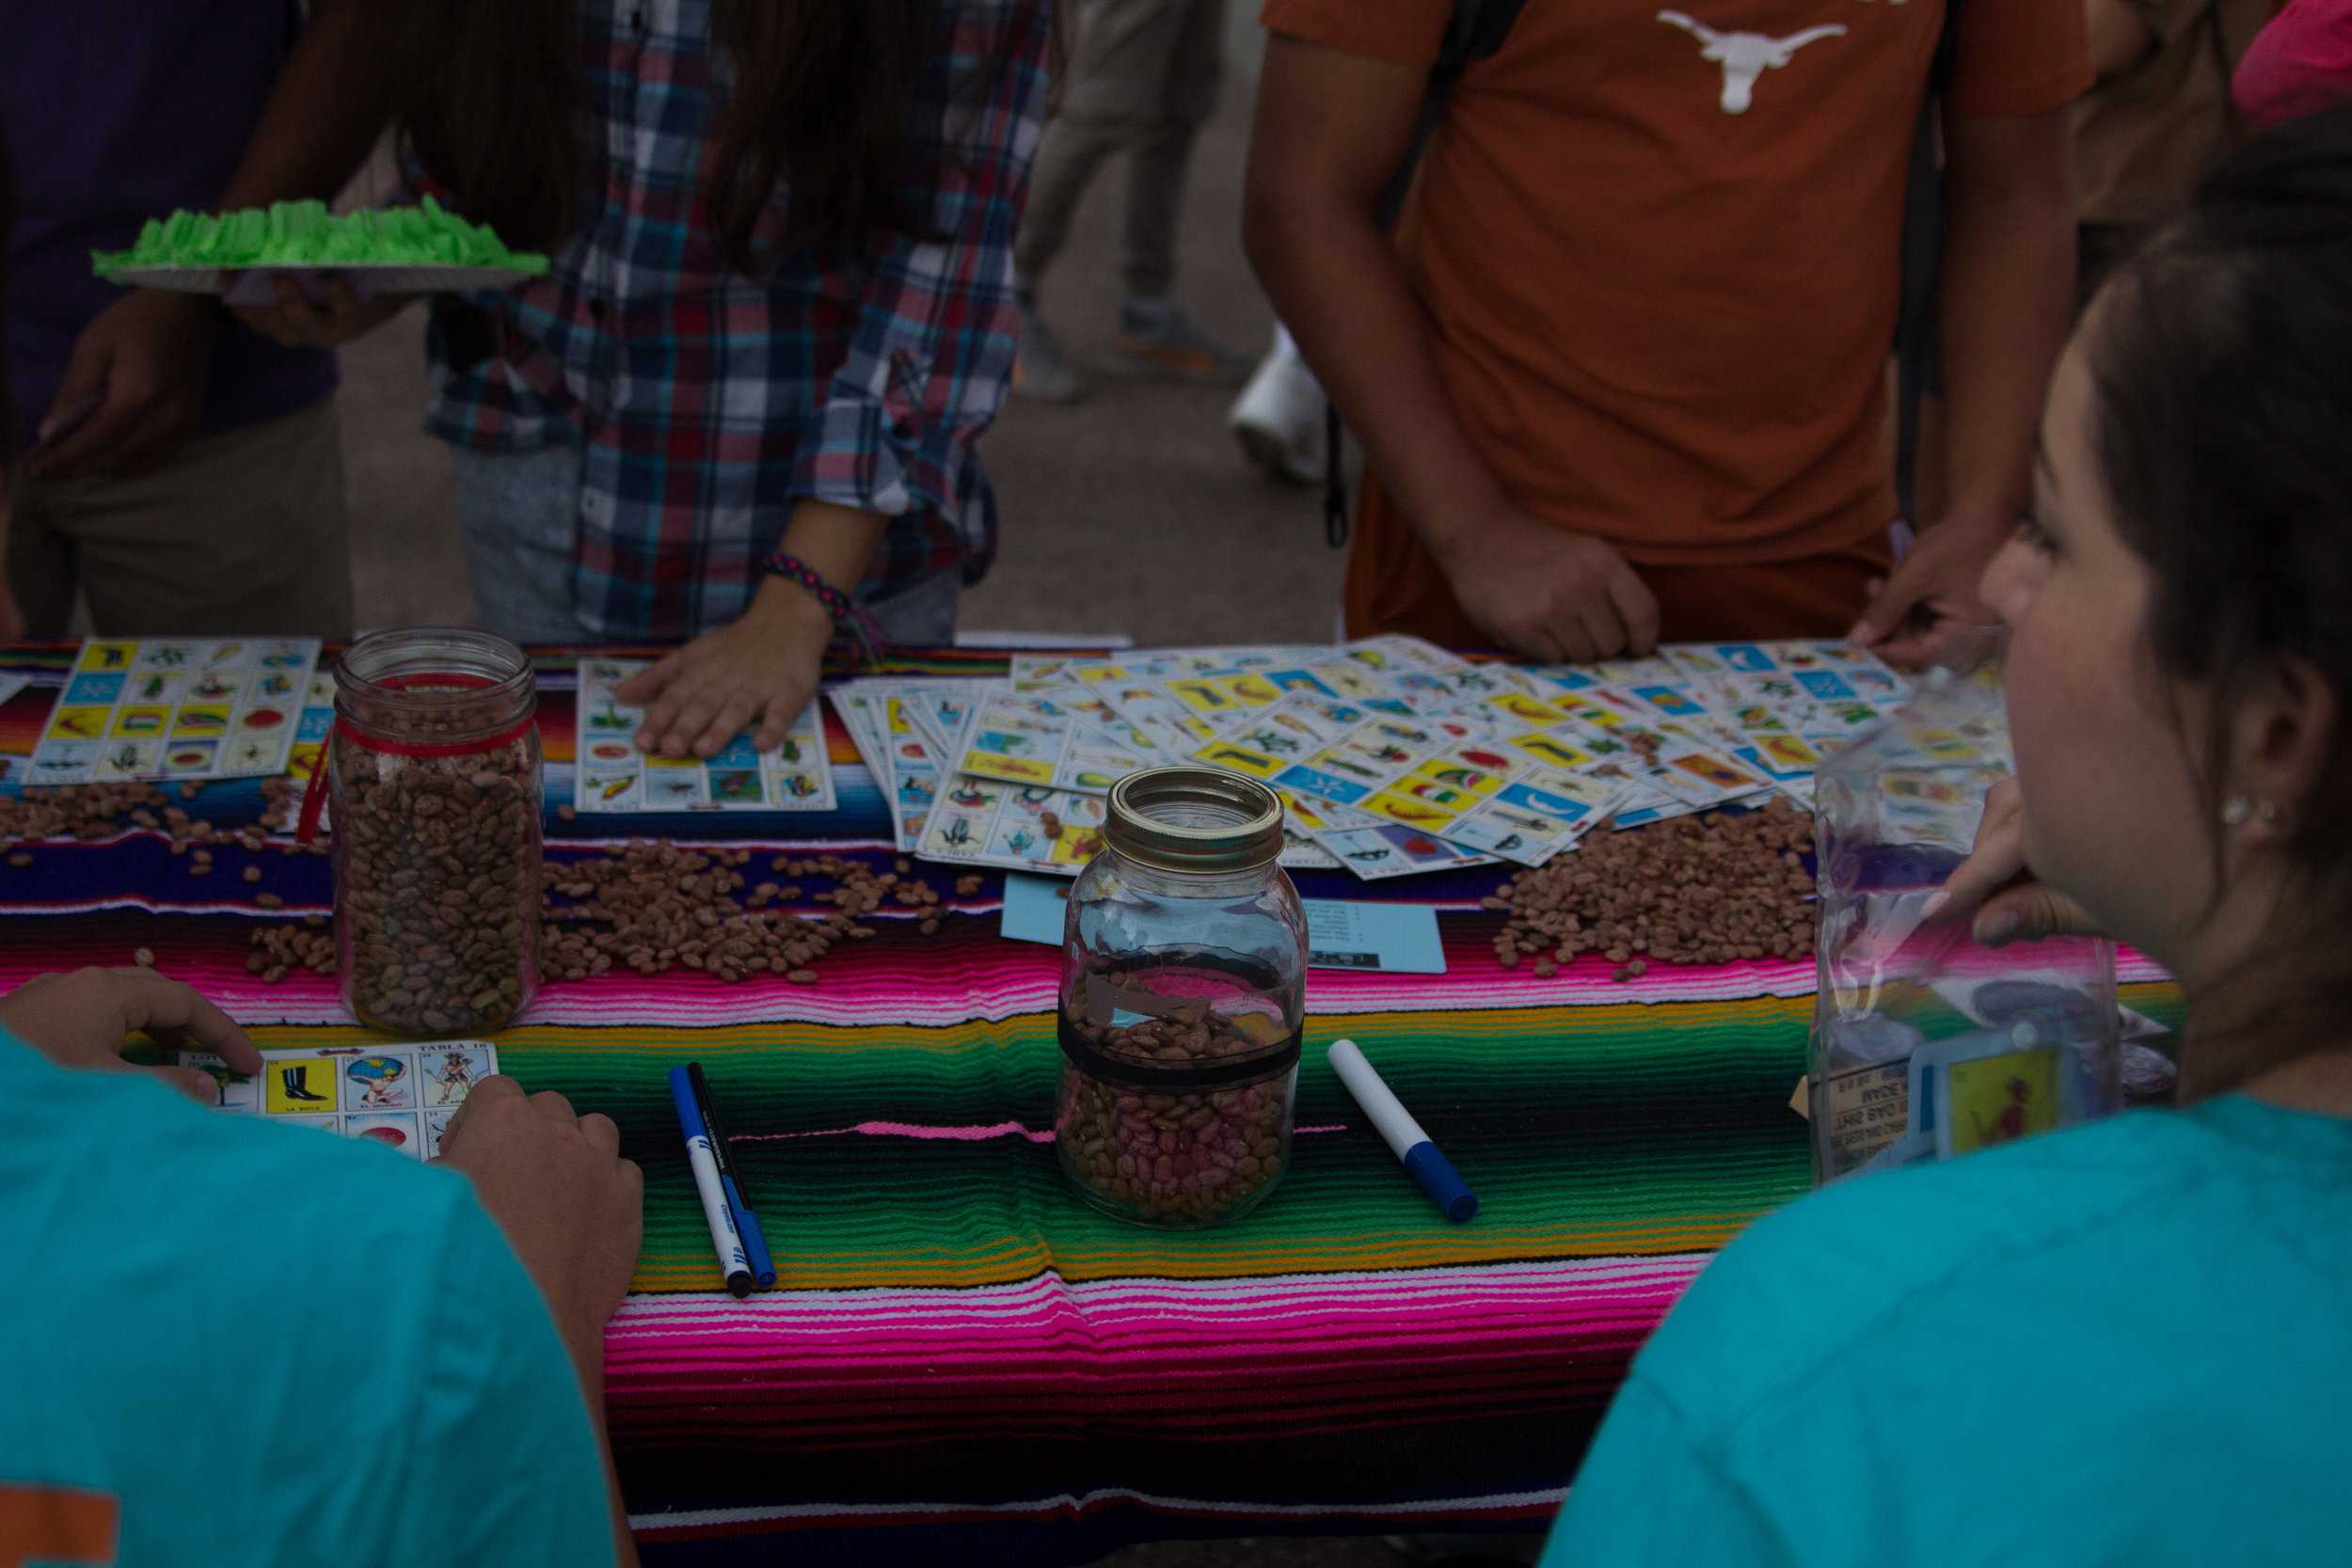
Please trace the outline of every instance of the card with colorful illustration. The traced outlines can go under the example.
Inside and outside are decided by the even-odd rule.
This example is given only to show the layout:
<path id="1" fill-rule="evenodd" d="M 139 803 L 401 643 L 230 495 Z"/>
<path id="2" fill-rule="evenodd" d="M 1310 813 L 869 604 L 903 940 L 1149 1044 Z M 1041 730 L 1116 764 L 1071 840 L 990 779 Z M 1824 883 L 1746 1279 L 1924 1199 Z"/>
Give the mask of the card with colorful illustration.
<path id="1" fill-rule="evenodd" d="M 1492 738 L 1458 719 L 1408 721 L 1385 717 L 1369 721 L 1297 762 L 1276 766 L 1279 760 L 1254 752 L 1236 761 L 1230 742 L 1204 750 L 1198 758 L 1261 777 L 1295 794 L 1378 818 L 1422 835 L 1447 839 L 1462 849 L 1538 866 L 1565 849 L 1606 816 L 1626 793 L 1623 783 L 1600 781 L 1592 771 L 1597 758 L 1546 739 L 1539 746 L 1553 754 L 1541 758 Z"/>
<path id="2" fill-rule="evenodd" d="M 574 808 L 581 814 L 618 815 L 684 812 L 830 812 L 837 803 L 819 708 L 814 700 L 804 708 L 778 746 L 764 752 L 755 749 L 751 734 L 739 735 L 711 758 L 650 756 L 638 749 L 634 738 L 644 711 L 621 700 L 619 689 L 650 665 L 644 660 L 591 659 L 581 662 L 576 707 Z"/>
<path id="3" fill-rule="evenodd" d="M 962 775 L 948 779 L 928 819 L 919 852 L 930 860 L 1074 876 L 1101 847 L 1101 829 L 1108 811 L 1102 796 Z"/>
<path id="4" fill-rule="evenodd" d="M 496 1047 L 485 1040 L 454 1040 L 360 1046 L 263 1050 L 262 1072 L 246 1079 L 234 1075 L 217 1054 L 180 1052 L 179 1064 L 201 1069 L 215 1079 L 223 1113 L 258 1117 L 265 1120 L 318 1128 L 383 1146 L 418 1160 L 437 1158 L 448 1123 L 474 1086 L 499 1071 Z"/>
<path id="5" fill-rule="evenodd" d="M 1115 717 L 1107 725 L 1099 719 L 1098 699 L 1085 687 L 1074 685 L 1029 694 L 1000 691 L 982 702 L 961 739 L 954 771 L 1009 784 L 1104 795 L 1120 777 L 1168 759 L 1139 728 Z"/>
<path id="6" fill-rule="evenodd" d="M 849 682 L 827 694 L 892 813 L 896 848 L 910 853 L 920 844 L 930 805 L 937 794 L 939 771 L 927 736 L 916 731 L 905 705 L 884 694 L 889 689 L 885 683 Z"/>
<path id="7" fill-rule="evenodd" d="M 135 641 L 94 639 L 84 642 L 26 768 L 26 783 L 47 785 L 124 781 L 186 782 L 279 775 L 286 772 L 321 648 L 316 640 L 174 639 Z"/>
<path id="8" fill-rule="evenodd" d="M 0 705 L 4 705 L 30 685 L 29 677 L 0 673 Z"/>
<path id="9" fill-rule="evenodd" d="M 283 771 L 299 787 L 307 789 L 312 777 L 323 764 L 326 745 L 334 725 L 336 694 L 334 676 L 313 673 L 305 689 L 293 745 Z M 322 824 L 326 820 L 326 809 L 322 803 Z"/>

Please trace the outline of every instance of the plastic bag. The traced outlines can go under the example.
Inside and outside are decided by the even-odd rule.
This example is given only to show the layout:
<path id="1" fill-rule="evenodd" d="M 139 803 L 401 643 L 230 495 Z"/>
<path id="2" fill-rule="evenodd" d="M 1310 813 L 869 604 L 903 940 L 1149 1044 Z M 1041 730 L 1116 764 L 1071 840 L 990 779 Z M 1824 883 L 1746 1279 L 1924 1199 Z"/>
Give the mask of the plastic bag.
<path id="1" fill-rule="evenodd" d="M 1820 907 L 1818 997 L 1812 1044 L 1810 1099 L 1817 1180 L 1945 1158 L 2105 1115 L 2122 1103 L 2114 944 L 2104 939 L 2062 937 L 1990 951 L 1973 942 L 1966 920 L 1925 921 L 1924 907 L 1969 850 L 1991 787 L 2012 771 L 1997 661 L 1988 658 L 1972 674 L 1932 671 L 1896 717 L 1821 768 L 1816 787 Z"/>

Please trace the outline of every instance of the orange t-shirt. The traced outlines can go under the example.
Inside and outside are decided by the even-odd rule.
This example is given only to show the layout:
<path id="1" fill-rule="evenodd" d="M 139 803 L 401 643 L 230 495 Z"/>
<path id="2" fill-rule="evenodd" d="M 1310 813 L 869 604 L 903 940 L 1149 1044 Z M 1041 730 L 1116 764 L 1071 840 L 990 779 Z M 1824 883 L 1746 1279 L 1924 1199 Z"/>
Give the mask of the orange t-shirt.
<path id="1" fill-rule="evenodd" d="M 1613 543 L 1637 566 L 1708 566 L 1777 562 L 1837 552 L 1885 530 L 1897 510 L 1883 438 L 1886 363 L 1899 308 L 1900 238 L 1908 160 L 1946 11 L 1942 0 L 1683 0 L 1687 12 L 1645 0 L 1528 0 L 1503 50 L 1467 71 L 1425 154 L 1397 237 L 1410 280 L 1434 320 L 1438 372 L 1459 419 L 1506 490 L 1531 514 Z M 2092 81 L 2081 0 L 1961 0 L 1952 107 L 1962 114 L 2013 117 L 2061 108 Z M 1460 623 L 1447 586 L 1375 477 L 1368 481 L 1349 580 L 1350 626 Z M 1416 66 L 1434 64 L 1454 0 L 1264 0 L 1263 21 L 1278 34 Z"/>

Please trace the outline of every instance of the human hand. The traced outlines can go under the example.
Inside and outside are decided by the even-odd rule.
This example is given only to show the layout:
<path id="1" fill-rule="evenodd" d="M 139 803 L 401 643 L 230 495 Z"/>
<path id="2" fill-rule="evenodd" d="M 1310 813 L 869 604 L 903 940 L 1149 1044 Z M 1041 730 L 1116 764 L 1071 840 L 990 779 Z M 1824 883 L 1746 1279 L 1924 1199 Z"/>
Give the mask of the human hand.
<path id="1" fill-rule="evenodd" d="M 443 1133 L 441 1162 L 466 1176 L 546 1300 L 559 1330 L 581 1365 L 600 1369 L 604 1326 L 625 1298 L 642 1242 L 644 1181 L 640 1166 L 620 1157 L 616 1124 L 600 1113 L 577 1117 L 565 1097 L 549 1091 L 528 1096 L 513 1079 L 500 1074 L 475 1085 Z"/>
<path id="2" fill-rule="evenodd" d="M 27 459 L 26 472 L 37 479 L 64 479 L 135 472 L 167 461 L 196 430 L 202 411 L 219 319 L 217 304 L 208 297 L 143 288 L 133 290 L 91 320 L 76 341 L 59 388 L 36 433 L 41 444 Z"/>
<path id="3" fill-rule="evenodd" d="M 1565 531 L 1516 511 L 1505 511 L 1452 531 L 1453 545 L 1436 552 L 1455 595 L 1470 620 L 1500 647 L 1546 662 L 1586 662 L 1621 654 L 1646 655 L 1656 648 L 1660 614 L 1655 597 L 1617 551 L 1597 539 Z"/>
<path id="4" fill-rule="evenodd" d="M 710 757 L 748 727 L 755 726 L 755 745 L 763 752 L 780 744 L 820 684 L 822 655 L 834 631 L 825 609 L 793 583 L 771 578 L 738 622 L 691 641 L 617 689 L 621 702 L 646 709 L 635 742 L 650 754 Z"/>
<path id="5" fill-rule="evenodd" d="M 1998 516 L 1973 518 L 1955 515 L 1919 533 L 1912 550 L 1887 579 L 1870 584 L 1868 608 L 1851 634 L 1851 641 L 1892 661 L 1911 665 L 1931 665 L 1953 652 L 1966 632 L 1994 625 L 1998 619 L 1978 596 L 1983 570 L 2013 529 Z"/>
<path id="6" fill-rule="evenodd" d="M 2105 935 L 2094 920 L 2078 903 L 2033 879 L 2025 861 L 2022 792 L 2014 778 L 1999 782 L 1990 793 L 1970 855 L 1951 873 L 1943 890 L 1929 899 L 1922 911 L 1929 920 L 1971 917 L 1973 939 L 1988 949 L 2063 934 Z"/>
<path id="7" fill-rule="evenodd" d="M 260 1071 L 263 1063 L 257 1049 L 235 1022 L 192 989 L 144 968 L 84 969 L 69 974 L 44 974 L 0 999 L 0 1026 L 59 1066 L 77 1070 L 143 1072 L 160 1078 L 208 1107 L 219 1104 L 218 1082 L 207 1071 L 194 1067 L 136 1067 L 121 1058 L 126 1035 L 143 1032 L 161 1046 L 206 1051 L 220 1056 L 230 1070 L 246 1076 Z"/>
<path id="8" fill-rule="evenodd" d="M 230 306 L 237 317 L 256 331 L 287 347 L 333 348 L 356 341 L 389 321 L 420 296 L 408 293 L 379 293 L 361 300 L 343 277 L 332 274 L 325 278 L 320 301 L 312 302 L 294 278 L 279 273 L 271 277 L 276 297 L 272 304 Z"/>
<path id="9" fill-rule="evenodd" d="M 21 609 L 7 579 L 4 570 L 0 570 L 0 642 L 18 641 L 24 636 L 26 626 Z M 6 516 L 0 514 L 0 544 L 4 544 L 6 535 Z"/>

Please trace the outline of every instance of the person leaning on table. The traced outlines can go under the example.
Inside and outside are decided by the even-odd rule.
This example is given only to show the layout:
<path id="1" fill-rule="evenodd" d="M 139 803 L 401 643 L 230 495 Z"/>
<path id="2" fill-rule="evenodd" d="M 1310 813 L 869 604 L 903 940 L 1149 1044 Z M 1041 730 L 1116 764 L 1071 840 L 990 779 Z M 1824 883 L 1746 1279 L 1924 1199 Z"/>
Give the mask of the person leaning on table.
<path id="1" fill-rule="evenodd" d="M 355 1141 L 218 1114 L 214 1080 L 197 1069 L 132 1069 L 119 1053 L 133 1030 L 215 1053 L 239 1071 L 262 1065 L 245 1033 L 191 989 L 137 969 L 46 975 L 0 999 L 0 1253 L 9 1268 L 0 1319 L 0 1560 L 101 1562 L 130 1568 L 331 1562 L 344 1565 L 635 1563 L 601 1426 L 603 1326 L 625 1294 L 641 1240 L 643 1181 L 610 1120 L 497 1076 L 476 1086 L 452 1124 L 437 1167 Z"/>
<path id="2" fill-rule="evenodd" d="M 2017 766 L 1932 918 L 1969 919 L 1980 942 L 2095 927 L 2138 947 L 2178 976 L 2187 998 L 2177 1109 L 2131 1113 L 1928 1167 L 1849 1180 L 1757 1223 L 1710 1265 L 1641 1354 L 1570 1493 L 1546 1560 L 1562 1564 L 2095 1564 L 2343 1563 L 2352 1540 L 2352 110 L 2289 126 L 2243 150 L 2095 299 L 2055 376 L 2043 422 L 2036 511 L 1987 570 L 1981 592 L 2013 630 L 2006 689 Z"/>

